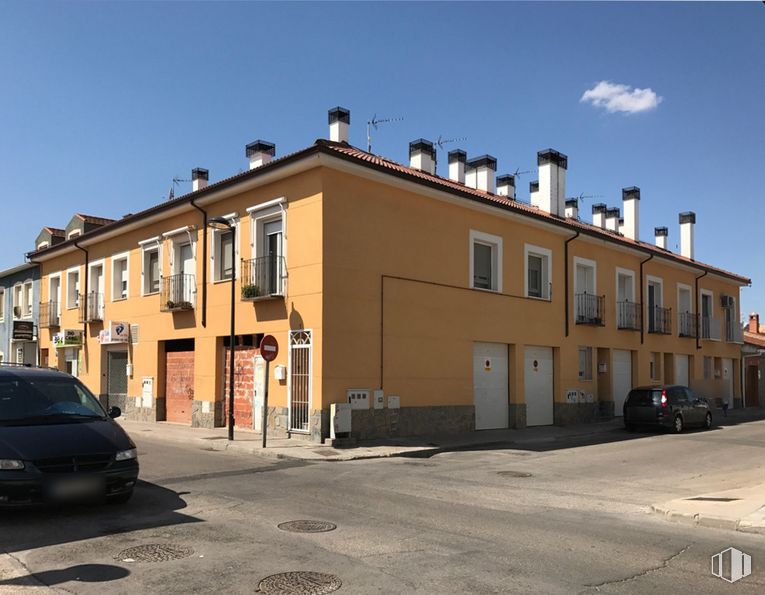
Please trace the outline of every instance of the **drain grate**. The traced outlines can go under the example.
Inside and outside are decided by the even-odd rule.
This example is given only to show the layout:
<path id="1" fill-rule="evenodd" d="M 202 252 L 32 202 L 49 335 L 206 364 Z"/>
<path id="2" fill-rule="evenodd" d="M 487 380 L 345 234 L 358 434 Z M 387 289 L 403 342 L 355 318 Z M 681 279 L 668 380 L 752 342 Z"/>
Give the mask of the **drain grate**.
<path id="1" fill-rule="evenodd" d="M 327 521 L 311 520 L 297 520 L 286 522 L 277 525 L 278 528 L 285 531 L 301 533 L 318 533 L 332 531 L 338 528 L 336 524 Z"/>
<path id="2" fill-rule="evenodd" d="M 175 544 L 145 544 L 125 549 L 115 556 L 115 560 L 123 562 L 163 562 L 190 557 L 194 552 L 193 548 L 186 546 Z"/>
<path id="3" fill-rule="evenodd" d="M 503 477 L 521 478 L 525 478 L 532 477 L 531 473 L 519 471 L 509 470 L 498 471 L 497 474 Z"/>
<path id="4" fill-rule="evenodd" d="M 692 498 L 689 498 L 685 500 L 698 501 L 722 502 L 731 502 L 741 500 L 738 498 L 714 497 L 696 497 Z"/>
<path id="5" fill-rule="evenodd" d="M 259 583 L 259 591 L 266 595 L 324 595 L 338 590 L 342 585 L 341 579 L 334 575 L 310 571 L 293 571 L 272 575 L 265 578 Z"/>

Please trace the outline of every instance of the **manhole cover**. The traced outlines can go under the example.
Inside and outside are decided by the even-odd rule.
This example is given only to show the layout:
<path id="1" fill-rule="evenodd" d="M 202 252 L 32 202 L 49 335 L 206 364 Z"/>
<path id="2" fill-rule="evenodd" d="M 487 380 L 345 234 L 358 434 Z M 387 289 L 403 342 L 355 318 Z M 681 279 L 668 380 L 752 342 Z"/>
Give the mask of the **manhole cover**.
<path id="1" fill-rule="evenodd" d="M 336 529 L 337 525 L 331 522 L 315 520 L 296 520 L 279 524 L 278 528 L 285 531 L 304 533 L 316 533 L 332 531 Z"/>
<path id="2" fill-rule="evenodd" d="M 532 473 L 510 470 L 506 470 L 500 471 L 497 474 L 503 477 L 524 478 L 532 477 Z"/>
<path id="3" fill-rule="evenodd" d="M 176 544 L 145 544 L 125 549 L 115 556 L 115 560 L 123 562 L 162 562 L 185 558 L 193 554 L 193 548 Z"/>
<path id="4" fill-rule="evenodd" d="M 294 571 L 269 576 L 263 579 L 259 585 L 260 592 L 266 595 L 321 595 L 331 593 L 338 590 L 342 586 L 342 582 L 337 576 L 333 575 L 310 571 Z"/>

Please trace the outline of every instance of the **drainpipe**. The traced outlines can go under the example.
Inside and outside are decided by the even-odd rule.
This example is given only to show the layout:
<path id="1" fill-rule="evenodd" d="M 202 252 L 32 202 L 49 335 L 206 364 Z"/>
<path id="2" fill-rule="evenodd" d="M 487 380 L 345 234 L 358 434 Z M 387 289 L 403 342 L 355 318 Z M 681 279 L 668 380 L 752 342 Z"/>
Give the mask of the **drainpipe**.
<path id="1" fill-rule="evenodd" d="M 565 315 L 565 336 L 568 338 L 569 334 L 570 317 L 569 310 L 569 252 L 568 254 L 569 243 L 579 237 L 580 233 L 578 230 L 575 235 L 567 239 L 564 244 L 564 293 Z"/>
<path id="2" fill-rule="evenodd" d="M 207 254 L 208 248 L 208 215 L 206 211 L 197 205 L 194 201 L 195 199 L 190 200 L 191 205 L 203 214 L 203 238 L 202 257 L 203 261 L 202 266 L 202 274 L 203 278 L 202 289 L 202 316 L 201 321 L 202 327 L 206 327 L 207 301 L 207 288 L 208 284 L 207 273 L 207 266 L 208 258 Z"/>
<path id="3" fill-rule="evenodd" d="M 641 346 L 644 342 L 645 324 L 645 316 L 642 315 L 646 310 L 646 306 L 644 302 L 644 264 L 645 264 L 654 258 L 654 254 L 651 254 L 648 258 L 640 262 L 640 293 L 641 313 L 641 319 L 640 338 Z"/>
<path id="4" fill-rule="evenodd" d="M 89 254 L 88 250 L 82 247 L 76 241 L 72 243 L 76 248 L 84 252 L 85 256 L 85 271 L 84 294 L 84 300 L 82 306 L 84 308 L 83 325 L 83 341 L 82 348 L 85 353 L 85 357 L 83 357 L 83 363 L 88 361 L 87 336 L 88 301 L 89 277 Z M 89 365 L 86 362 L 85 369 L 89 369 Z"/>
<path id="5" fill-rule="evenodd" d="M 701 315 L 699 309 L 699 292 L 698 281 L 707 275 L 709 271 L 704 271 L 703 274 L 695 278 L 695 310 L 697 318 L 696 341 L 696 350 L 701 349 L 700 339 L 701 323 Z"/>

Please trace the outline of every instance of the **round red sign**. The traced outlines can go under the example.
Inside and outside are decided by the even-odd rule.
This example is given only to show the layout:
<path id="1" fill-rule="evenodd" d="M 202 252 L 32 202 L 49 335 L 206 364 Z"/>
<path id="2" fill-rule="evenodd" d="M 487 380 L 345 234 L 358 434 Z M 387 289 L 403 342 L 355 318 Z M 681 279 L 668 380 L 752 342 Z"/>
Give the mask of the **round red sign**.
<path id="1" fill-rule="evenodd" d="M 278 354 L 278 344 L 276 339 L 271 335 L 267 335 L 261 340 L 260 347 L 260 354 L 263 359 L 269 362 L 274 361 Z"/>

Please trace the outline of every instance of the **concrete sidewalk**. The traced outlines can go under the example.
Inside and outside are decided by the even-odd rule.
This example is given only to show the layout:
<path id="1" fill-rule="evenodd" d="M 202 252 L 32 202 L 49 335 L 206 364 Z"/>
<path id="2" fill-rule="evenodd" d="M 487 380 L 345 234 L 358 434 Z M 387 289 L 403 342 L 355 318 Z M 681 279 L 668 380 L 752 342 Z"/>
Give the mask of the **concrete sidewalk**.
<path id="1" fill-rule="evenodd" d="M 652 511 L 674 522 L 755 533 L 765 534 L 765 482 L 754 486 L 705 494 L 690 498 L 677 499 L 651 506 Z"/>
<path id="2" fill-rule="evenodd" d="M 234 442 L 227 441 L 227 428 L 204 429 L 163 422 L 142 422 L 118 419 L 121 424 L 139 444 L 142 436 L 178 443 L 191 444 L 211 450 L 226 451 L 284 459 L 311 461 L 344 461 L 398 456 L 421 457 L 431 456 L 440 452 L 478 448 L 487 448 L 493 445 L 523 448 L 548 446 L 553 448 L 555 443 L 579 437 L 599 436 L 613 432 L 615 440 L 624 431 L 621 420 L 565 427 L 538 427 L 520 430 L 487 430 L 458 435 L 440 435 L 372 441 L 360 441 L 355 447 L 339 448 L 312 442 L 301 438 L 269 438 L 267 448 L 263 450 L 261 435 L 253 431 L 236 428 Z"/>

